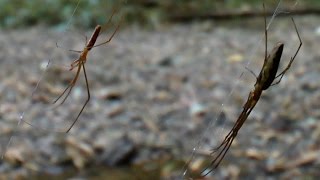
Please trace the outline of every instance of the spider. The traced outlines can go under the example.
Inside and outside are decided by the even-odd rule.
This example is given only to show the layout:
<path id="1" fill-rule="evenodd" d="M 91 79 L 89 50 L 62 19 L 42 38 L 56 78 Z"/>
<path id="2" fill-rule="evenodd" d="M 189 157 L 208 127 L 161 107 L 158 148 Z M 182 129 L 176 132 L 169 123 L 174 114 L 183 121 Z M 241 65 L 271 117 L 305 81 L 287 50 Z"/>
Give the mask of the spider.
<path id="1" fill-rule="evenodd" d="M 95 44 L 101 30 L 101 25 L 97 25 L 88 42 L 86 36 L 86 44 L 82 51 L 70 50 L 67 51 L 75 52 L 80 54 L 78 58 L 71 63 L 70 68 L 69 70 L 72 71 L 73 69 L 77 69 L 74 77 L 70 82 L 68 86 L 65 89 L 53 102 L 54 104 L 61 100 L 60 105 L 63 104 L 70 94 L 78 79 L 82 68 L 84 70 L 83 71 L 85 79 L 87 92 L 87 98 L 75 119 L 66 132 L 67 133 L 70 131 L 79 118 L 90 99 L 90 94 L 89 83 L 87 77 L 85 66 L 85 64 L 87 60 L 87 56 L 90 50 L 96 47 L 109 43 L 112 39 L 118 30 L 120 25 L 120 22 L 110 37 L 105 41 L 96 45 Z M 109 19 L 107 24 L 109 24 L 114 14 L 114 11 L 113 13 Z M 57 43 L 56 42 L 56 46 L 59 47 Z"/>
<path id="2" fill-rule="evenodd" d="M 295 22 L 293 18 L 291 18 L 297 35 L 300 43 L 295 53 L 291 58 L 287 66 L 282 72 L 277 75 L 277 73 L 283 50 L 284 44 L 280 42 L 277 43 L 272 50 L 268 56 L 267 51 L 267 34 L 266 19 L 266 15 L 264 16 L 265 38 L 265 51 L 264 62 L 261 70 L 259 74 L 256 79 L 256 82 L 253 89 L 250 92 L 247 100 L 243 107 L 243 111 L 242 111 L 234 125 L 230 131 L 226 136 L 222 142 L 217 148 L 213 149 L 211 154 L 214 158 L 210 164 L 202 173 L 210 167 L 211 167 L 209 171 L 204 174 L 204 177 L 218 167 L 220 163 L 223 159 L 230 147 L 237 134 L 244 123 L 259 100 L 263 91 L 268 89 L 271 86 L 275 85 L 279 83 L 286 72 L 288 71 L 297 55 L 302 45 L 302 41 L 297 28 Z M 265 7 L 263 3 L 263 8 L 265 13 Z M 275 82 L 273 81 L 278 80 Z"/>

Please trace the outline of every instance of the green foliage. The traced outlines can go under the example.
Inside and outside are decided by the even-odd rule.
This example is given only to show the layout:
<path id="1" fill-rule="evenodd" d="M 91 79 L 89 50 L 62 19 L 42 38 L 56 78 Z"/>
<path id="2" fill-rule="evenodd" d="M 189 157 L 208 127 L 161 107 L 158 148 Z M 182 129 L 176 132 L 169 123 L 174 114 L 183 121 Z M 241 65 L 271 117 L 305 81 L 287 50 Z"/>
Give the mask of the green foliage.
<path id="1" fill-rule="evenodd" d="M 111 13 L 113 9 L 120 9 L 121 13 L 124 17 L 124 23 L 137 23 L 154 26 L 158 23 L 166 21 L 168 16 L 179 13 L 195 13 L 199 14 L 203 13 L 228 10 L 228 11 L 243 8 L 252 9 L 261 8 L 261 0 L 248 0 L 244 1 L 240 0 L 122 0 L 80 0 L 79 6 L 75 14 L 74 22 L 76 26 L 84 28 L 94 26 L 99 23 L 104 23 Z M 0 0 L 0 23 L 1 27 L 10 28 L 22 27 L 29 26 L 41 23 L 50 26 L 58 26 L 66 24 L 71 16 L 78 0 L 28 0 L 24 1 L 20 0 Z M 316 0 L 305 0 L 303 1 L 299 1 L 299 6 L 306 6 L 313 7 L 318 5 L 320 8 L 320 1 Z M 278 1 L 270 0 L 265 0 L 266 6 L 269 7 L 275 7 Z M 293 2 L 292 0 L 283 0 L 284 3 L 292 6 Z"/>

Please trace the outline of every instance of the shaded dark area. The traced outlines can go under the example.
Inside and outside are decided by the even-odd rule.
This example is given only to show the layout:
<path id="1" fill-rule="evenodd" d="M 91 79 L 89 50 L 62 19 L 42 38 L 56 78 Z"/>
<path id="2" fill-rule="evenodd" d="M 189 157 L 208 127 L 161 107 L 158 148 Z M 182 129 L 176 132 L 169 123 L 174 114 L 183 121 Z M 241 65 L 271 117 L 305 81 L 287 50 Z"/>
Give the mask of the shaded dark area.
<path id="1" fill-rule="evenodd" d="M 100 1 L 88 1 L 80 0 L 78 9 L 75 13 L 74 23 L 77 28 L 91 28 L 106 21 L 106 17 L 111 14 L 113 10 L 120 11 L 124 20 L 123 24 L 138 24 L 142 26 L 154 27 L 164 23 L 173 22 L 213 19 L 245 18 L 261 16 L 262 9 L 261 0 L 255 0 L 246 1 L 236 0 L 202 0 L 201 2 L 190 0 L 179 0 L 175 1 L 167 0 L 126 0 L 116 1 L 112 0 Z M 2 28 L 20 28 L 28 26 L 32 26 L 38 24 L 44 24 L 48 26 L 64 27 L 67 23 L 78 1 L 78 0 L 67 1 L 65 0 L 50 1 L 44 2 L 40 0 L 34 0 L 30 1 L 12 1 L 9 3 L 6 1 L 1 1 L 0 23 Z M 319 14 L 320 8 L 320 3 L 316 0 L 310 0 L 296 1 L 297 3 L 291 0 L 283 0 L 282 5 L 285 12 L 290 12 L 290 15 L 302 15 Z M 273 0 L 265 0 L 265 2 L 268 14 L 271 15 L 278 2 Z M 283 16 L 289 15 L 286 13 L 279 13 Z"/>
<path id="2" fill-rule="evenodd" d="M 243 11 L 236 11 L 212 13 L 199 13 L 195 14 L 185 13 L 186 14 L 178 13 L 170 15 L 169 16 L 168 20 L 175 22 L 188 22 L 198 20 L 198 21 L 211 20 L 218 20 L 241 19 L 246 19 L 256 17 L 264 17 L 265 15 L 270 17 L 274 14 L 274 10 L 269 10 L 264 13 L 263 11 L 259 10 L 260 11 L 252 10 L 245 10 Z M 315 7 L 317 8 L 299 9 L 291 10 L 293 9 L 282 10 L 285 12 L 291 12 L 289 13 L 281 13 L 276 16 L 281 17 L 289 17 L 295 15 L 301 15 L 299 16 L 306 15 L 320 15 L 320 7 Z"/>

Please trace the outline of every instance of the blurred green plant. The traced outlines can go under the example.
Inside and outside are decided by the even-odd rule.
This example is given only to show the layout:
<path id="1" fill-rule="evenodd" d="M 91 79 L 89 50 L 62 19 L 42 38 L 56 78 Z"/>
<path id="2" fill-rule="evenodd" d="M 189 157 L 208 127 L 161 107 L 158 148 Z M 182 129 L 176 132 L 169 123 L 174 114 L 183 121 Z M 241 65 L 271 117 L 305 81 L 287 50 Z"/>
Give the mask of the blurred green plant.
<path id="1" fill-rule="evenodd" d="M 81 0 L 81 1 L 75 15 L 74 22 L 77 27 L 85 28 L 92 27 L 99 23 L 104 23 L 107 18 L 111 14 L 114 7 L 121 9 L 121 12 L 124 17 L 124 23 L 139 23 L 145 25 L 149 25 L 153 26 L 159 23 L 167 21 L 170 15 L 180 13 L 198 13 L 198 14 L 217 11 L 221 12 L 226 11 L 231 11 L 241 9 L 261 9 L 261 0 L 247 0 L 245 1 L 239 0 L 157 0 Z M 78 1 L 79 0 L 29 0 L 25 1 L 17 0 L 0 0 L 0 25 L 4 28 L 20 28 L 40 24 L 44 24 L 50 26 L 56 26 L 65 25 L 70 17 Z M 299 2 L 299 7 L 312 7 L 316 6 L 320 7 L 320 0 L 304 0 Z M 272 0 L 265 0 L 266 6 L 269 7 L 275 7 L 278 1 Z M 284 3 L 291 7 L 296 1 L 288 0 L 283 0 Z"/>

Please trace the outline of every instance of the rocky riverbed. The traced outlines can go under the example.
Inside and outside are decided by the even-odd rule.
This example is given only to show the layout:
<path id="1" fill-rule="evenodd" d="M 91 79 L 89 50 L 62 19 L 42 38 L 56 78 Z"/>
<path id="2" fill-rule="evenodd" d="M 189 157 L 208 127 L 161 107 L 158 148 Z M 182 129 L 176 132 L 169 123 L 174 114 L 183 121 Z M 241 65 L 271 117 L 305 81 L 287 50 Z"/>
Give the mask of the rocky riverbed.
<path id="1" fill-rule="evenodd" d="M 142 179 L 178 177 L 182 173 L 184 164 L 190 158 L 192 150 L 202 135 L 201 148 L 197 149 L 195 157 L 189 171 L 200 171 L 210 158 L 210 148 L 214 148 L 227 134 L 240 112 L 255 81 L 255 77 L 245 69 L 246 65 L 257 74 L 262 66 L 264 53 L 263 20 L 259 18 L 245 21 L 219 22 L 208 22 L 168 25 L 151 30 L 142 29 L 137 26 L 121 28 L 110 44 L 95 48 L 89 53 L 86 68 L 90 89 L 91 99 L 76 124 L 68 134 L 63 133 L 72 123 L 87 98 L 87 93 L 83 73 L 67 100 L 61 105 L 52 103 L 66 87 L 76 72 L 69 72 L 69 65 L 79 54 L 65 51 L 69 49 L 81 49 L 85 43 L 81 33 L 90 36 L 91 32 L 63 33 L 41 27 L 36 27 L 23 30 L 1 31 L 0 38 L 0 78 L 0 113 L 1 153 L 6 153 L 0 164 L 0 179 L 27 179 L 31 177 L 45 176 L 52 178 L 97 178 L 99 173 L 101 179 Z M 266 91 L 242 128 L 227 155 L 214 175 L 218 178 L 263 179 L 289 179 L 293 177 L 315 179 L 320 176 L 320 122 L 320 95 L 319 86 L 320 69 L 318 43 L 320 39 L 319 28 L 320 18 L 310 16 L 295 18 L 301 36 L 304 44 L 292 66 L 279 85 L 272 87 Z M 276 18 L 269 31 L 268 51 L 278 41 L 285 42 L 285 47 L 280 67 L 284 68 L 299 45 L 297 36 L 289 18 Z M 119 172 L 118 175 L 103 174 L 107 168 Z M 26 122 L 32 123 L 33 127 L 23 122 L 17 127 L 21 114 Z M 107 38 L 108 33 L 103 32 L 99 41 Z M 8 139 L 13 136 L 11 143 L 6 150 Z M 46 68 L 49 58 L 51 65 Z M 62 47 L 57 49 L 56 42 Z M 124 175 L 130 172 L 130 177 Z"/>

